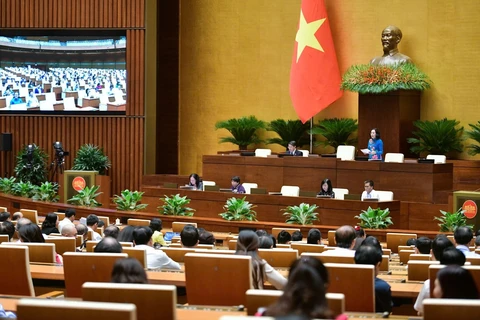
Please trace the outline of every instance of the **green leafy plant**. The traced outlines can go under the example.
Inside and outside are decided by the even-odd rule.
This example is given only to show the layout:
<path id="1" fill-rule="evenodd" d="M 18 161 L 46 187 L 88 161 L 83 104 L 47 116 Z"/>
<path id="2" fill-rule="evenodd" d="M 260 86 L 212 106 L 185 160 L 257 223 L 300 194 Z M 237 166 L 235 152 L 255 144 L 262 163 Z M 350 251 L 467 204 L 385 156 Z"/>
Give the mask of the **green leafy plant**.
<path id="1" fill-rule="evenodd" d="M 12 187 L 12 191 L 13 195 L 19 196 L 27 198 L 31 198 L 34 194 L 35 190 L 35 185 L 28 181 L 27 182 L 19 181 L 21 182 L 14 183 Z"/>
<path id="2" fill-rule="evenodd" d="M 467 219 L 464 214 L 465 211 L 460 208 L 455 212 L 452 213 L 440 210 L 441 216 L 439 217 L 434 217 L 434 221 L 435 220 L 439 221 L 438 225 L 440 228 L 440 232 L 454 232 L 456 228 L 464 226 L 471 228 L 473 228 L 473 225 L 467 225 Z"/>
<path id="3" fill-rule="evenodd" d="M 267 131 L 272 131 L 278 134 L 281 138 L 275 138 L 267 139 L 266 144 L 278 144 L 286 148 L 290 141 L 295 141 L 298 147 L 309 144 L 308 132 L 309 128 L 309 124 L 308 122 L 304 124 L 299 120 L 289 120 L 277 119 L 270 122 L 267 127 Z"/>
<path id="4" fill-rule="evenodd" d="M 357 224 L 363 228 L 372 229 L 385 229 L 394 223 L 389 216 L 390 213 L 389 208 L 383 210 L 379 208 L 372 209 L 370 206 L 368 209 L 361 212 L 360 215 L 354 216 L 361 221 Z"/>
<path id="5" fill-rule="evenodd" d="M 256 212 L 252 210 L 255 206 L 246 201 L 246 197 L 240 198 L 233 197 L 228 199 L 227 199 L 226 203 L 223 207 L 225 212 L 219 214 L 222 218 L 228 221 L 257 221 Z"/>
<path id="6" fill-rule="evenodd" d="M 59 185 L 56 183 L 49 182 L 47 181 L 38 186 L 35 187 L 34 192 L 32 199 L 35 200 L 49 202 L 58 202 L 60 197 L 58 195 L 58 191 Z"/>
<path id="7" fill-rule="evenodd" d="M 184 216 L 193 216 L 195 210 L 189 207 L 185 207 L 192 201 L 185 196 L 181 197 L 178 193 L 169 197 L 165 195 L 164 198 L 159 199 L 165 203 L 161 206 L 157 207 L 157 211 L 161 214 L 167 215 Z"/>
<path id="8" fill-rule="evenodd" d="M 476 144 L 471 144 L 466 147 L 469 149 L 468 152 L 471 155 L 475 155 L 480 154 L 480 121 L 478 121 L 477 124 L 468 124 L 471 128 L 471 130 L 465 132 L 467 137 L 468 138 L 473 140 L 478 143 Z"/>
<path id="9" fill-rule="evenodd" d="M 90 187 L 86 186 L 83 190 L 79 191 L 76 195 L 66 201 L 74 205 L 89 207 L 97 207 L 102 205 L 94 199 L 99 195 L 103 193 L 101 192 L 97 193 L 98 189 L 99 191 L 99 186 L 94 186 Z"/>
<path id="10" fill-rule="evenodd" d="M 31 144 L 21 149 L 18 153 L 16 157 L 15 175 L 18 181 L 28 181 L 35 185 L 38 185 L 43 182 L 47 180 L 47 168 L 46 168 L 48 156 L 45 151 L 34 144 Z"/>
<path id="11" fill-rule="evenodd" d="M 430 79 L 420 70 L 414 64 L 407 63 L 393 66 L 384 65 L 380 66 L 368 64 L 364 65 L 354 65 L 349 68 L 343 76 L 342 80 L 341 89 L 356 92 L 363 94 L 368 93 L 384 93 L 397 90 L 417 90 L 422 91 L 430 88 Z"/>
<path id="12" fill-rule="evenodd" d="M 312 134 L 316 134 L 320 135 L 326 139 L 322 141 L 320 141 L 315 145 L 321 145 L 334 147 L 336 153 L 336 151 L 339 145 L 352 145 L 356 143 L 357 139 L 355 138 L 351 138 L 352 134 L 357 131 L 358 127 L 357 120 L 350 118 L 332 118 L 328 119 L 320 120 L 318 124 L 311 130 Z"/>
<path id="13" fill-rule="evenodd" d="M 309 225 L 313 224 L 313 221 L 318 220 L 318 213 L 314 212 L 318 209 L 318 206 L 314 204 L 314 205 L 307 204 L 302 202 L 299 206 L 289 206 L 285 209 L 282 209 L 282 211 L 286 211 L 283 215 L 288 217 L 286 223 L 292 224 Z"/>
<path id="14" fill-rule="evenodd" d="M 98 171 L 100 175 L 105 175 L 107 170 L 111 167 L 111 163 L 108 157 L 104 153 L 103 149 L 99 147 L 92 144 L 83 144 L 77 152 L 72 169 L 73 170 L 94 171 Z"/>
<path id="15" fill-rule="evenodd" d="M 247 149 L 247 146 L 251 144 L 256 144 L 262 142 L 262 140 L 258 138 L 257 133 L 256 133 L 258 129 L 265 129 L 266 125 L 264 121 L 259 120 L 254 116 L 247 117 L 243 117 L 236 119 L 231 119 L 223 121 L 218 121 L 215 125 L 215 129 L 225 129 L 229 131 L 232 135 L 232 137 L 224 137 L 220 138 L 220 143 L 231 143 L 239 146 L 239 150 L 243 150 Z"/>
<path id="16" fill-rule="evenodd" d="M 114 202 L 117 206 L 117 210 L 128 211 L 137 211 L 145 209 L 149 205 L 145 204 L 136 204 L 141 201 L 142 196 L 145 192 L 131 191 L 127 189 L 122 191 L 120 196 L 118 195 L 114 195 Z"/>
<path id="17" fill-rule="evenodd" d="M 411 144 L 416 144 L 409 149 L 414 153 L 419 154 L 431 154 L 446 155 L 452 151 L 461 152 L 463 151 L 462 139 L 463 131 L 463 127 L 457 128 L 459 121 L 444 118 L 443 120 L 427 121 L 422 121 L 418 120 L 414 122 L 414 126 L 419 130 L 413 132 L 414 138 L 408 138 L 407 141 Z"/>
<path id="18" fill-rule="evenodd" d="M 10 194 L 12 193 L 12 189 L 16 179 L 15 177 L 12 177 L 8 178 L 0 178 L 0 192 L 2 192 L 6 194 Z"/>

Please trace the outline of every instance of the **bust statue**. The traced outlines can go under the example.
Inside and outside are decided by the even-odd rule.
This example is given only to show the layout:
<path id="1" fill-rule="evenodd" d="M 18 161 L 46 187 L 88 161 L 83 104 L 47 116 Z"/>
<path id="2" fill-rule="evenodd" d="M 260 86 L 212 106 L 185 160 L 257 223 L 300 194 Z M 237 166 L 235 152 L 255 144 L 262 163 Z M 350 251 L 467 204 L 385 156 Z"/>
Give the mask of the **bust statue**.
<path id="1" fill-rule="evenodd" d="M 387 26 L 382 32 L 381 39 L 384 53 L 383 56 L 373 58 L 370 63 L 373 65 L 396 65 L 406 63 L 413 63 L 409 57 L 400 53 L 399 52 L 397 47 L 402 38 L 402 33 L 400 29 L 395 26 Z"/>

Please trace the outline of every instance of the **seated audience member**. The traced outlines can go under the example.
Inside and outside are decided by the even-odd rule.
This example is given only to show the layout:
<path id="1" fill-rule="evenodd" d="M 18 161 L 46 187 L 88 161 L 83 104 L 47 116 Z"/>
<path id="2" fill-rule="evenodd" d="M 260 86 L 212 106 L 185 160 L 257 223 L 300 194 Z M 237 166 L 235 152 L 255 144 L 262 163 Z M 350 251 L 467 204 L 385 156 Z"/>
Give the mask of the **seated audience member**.
<path id="1" fill-rule="evenodd" d="M 48 235 L 51 233 L 60 233 L 58 229 L 57 228 L 58 216 L 54 213 L 48 213 L 45 219 L 42 224 L 42 228 L 41 232 L 46 235 Z"/>
<path id="2" fill-rule="evenodd" d="M 125 283 L 144 284 L 148 283 L 147 275 L 143 267 L 137 259 L 131 258 L 126 258 L 124 259 L 120 259 L 116 261 L 113 267 L 111 281 L 113 283 Z"/>
<path id="3" fill-rule="evenodd" d="M 104 237 L 95 247 L 94 252 L 99 253 L 122 253 L 123 251 L 121 244 L 114 238 L 110 237 Z"/>
<path id="4" fill-rule="evenodd" d="M 336 248 L 333 250 L 328 250 L 321 253 L 321 255 L 330 256 L 343 256 L 354 257 L 356 251 L 352 250 L 355 245 L 355 241 L 356 237 L 355 230 L 352 226 L 346 225 L 342 226 L 336 230 L 335 234 Z"/>
<path id="5" fill-rule="evenodd" d="M 1 212 L 0 215 L 0 222 L 2 222 L 6 221 L 10 219 L 10 213 L 8 212 Z"/>
<path id="6" fill-rule="evenodd" d="M 97 228 L 103 228 L 105 225 L 104 221 L 99 219 L 98 225 Z"/>
<path id="7" fill-rule="evenodd" d="M 231 185 L 232 185 L 231 189 L 233 193 L 237 193 L 242 194 L 246 193 L 246 191 L 244 187 L 240 184 L 240 177 L 238 176 L 233 176 L 231 179 Z"/>
<path id="8" fill-rule="evenodd" d="M 447 248 L 454 248 L 453 243 L 443 234 L 438 234 L 432 242 L 431 259 L 435 261 L 441 261 L 443 257 L 443 254 Z M 422 315 L 423 311 L 423 300 L 429 298 L 430 298 L 430 280 L 427 278 L 418 296 L 414 305 L 414 309 L 418 312 L 419 315 Z"/>
<path id="9" fill-rule="evenodd" d="M 258 237 L 265 236 L 269 235 L 267 234 L 269 233 L 265 230 L 261 229 L 260 230 L 256 230 L 255 233 L 256 233 Z"/>
<path id="10" fill-rule="evenodd" d="M 473 233 L 471 228 L 464 226 L 462 227 L 457 227 L 454 232 L 454 239 L 456 244 L 456 248 L 460 250 L 466 257 L 475 256 L 479 256 L 474 252 L 470 251 L 468 246 L 470 242 L 473 238 Z"/>
<path id="11" fill-rule="evenodd" d="M 22 212 L 21 212 L 17 211 L 19 212 L 15 212 L 12 217 L 12 221 L 16 221 L 22 218 L 23 218 L 23 216 Z"/>
<path id="12" fill-rule="evenodd" d="M 252 281 L 254 289 L 264 289 L 264 282 L 267 281 L 279 290 L 283 289 L 287 281 L 284 277 L 264 260 L 259 257 L 258 253 L 259 243 L 259 239 L 255 232 L 250 230 L 242 230 L 238 236 L 235 255 L 244 255 L 251 256 L 252 270 Z"/>
<path id="13" fill-rule="evenodd" d="M 317 259 L 309 257 L 305 257 L 295 261 L 290 268 L 289 277 L 282 294 L 276 302 L 267 308 L 263 315 L 277 318 L 293 315 L 297 315 L 304 319 L 334 319 L 333 313 L 329 309 L 326 297 L 326 292 L 328 284 L 328 274 L 327 270 L 321 261 Z M 346 315 L 340 315 L 335 318 L 336 319 L 347 319 Z"/>
<path id="14" fill-rule="evenodd" d="M 301 241 L 303 240 L 303 236 L 301 232 L 299 231 L 294 231 L 291 236 L 291 241 Z"/>
<path id="15" fill-rule="evenodd" d="M 14 96 L 10 101 L 10 105 L 22 104 L 23 102 L 23 100 L 19 97 L 19 93 L 15 91 Z"/>
<path id="16" fill-rule="evenodd" d="M 479 293 L 477 287 L 473 278 L 469 271 L 460 266 L 452 265 L 444 268 L 439 271 L 436 278 L 433 293 L 434 298 L 459 299 L 479 299 Z"/>
<path id="17" fill-rule="evenodd" d="M 188 186 L 190 186 L 194 188 L 194 190 L 197 190 L 202 191 L 203 189 L 203 183 L 198 175 L 199 174 L 193 173 L 189 175 L 189 181 Z"/>
<path id="18" fill-rule="evenodd" d="M 268 236 L 272 239 L 273 247 L 274 248 L 276 248 L 277 241 L 276 238 L 272 235 L 274 234 L 269 234 Z"/>
<path id="19" fill-rule="evenodd" d="M 307 244 L 321 244 L 321 233 L 319 229 L 313 228 L 309 230 L 307 237 Z"/>
<path id="20" fill-rule="evenodd" d="M 382 246 L 381 244 L 376 237 L 372 236 L 367 236 L 362 243 L 362 245 L 366 245 L 373 246 L 379 250 L 382 251 Z"/>
<path id="21" fill-rule="evenodd" d="M 76 237 L 78 233 L 77 228 L 76 230 L 75 225 L 71 224 L 67 225 L 65 225 L 62 230 L 61 234 L 65 237 Z"/>
<path id="22" fill-rule="evenodd" d="M 297 150 L 296 142 L 294 141 L 290 141 L 287 146 L 288 154 L 291 154 L 293 156 L 303 156 L 303 152 Z"/>
<path id="23" fill-rule="evenodd" d="M 147 264 L 148 268 L 159 269 L 170 269 L 181 270 L 181 266 L 166 255 L 163 251 L 154 249 L 152 239 L 153 231 L 148 227 L 138 227 L 133 230 L 133 241 L 136 248 L 146 249 L 147 259 Z"/>
<path id="24" fill-rule="evenodd" d="M 82 235 L 83 239 L 83 242 L 78 249 L 80 251 L 82 251 L 86 246 L 86 242 L 88 241 L 87 237 L 88 239 L 87 233 L 88 235 L 88 228 L 83 224 L 80 223 L 76 225 L 75 226 L 78 235 Z"/>
<path id="25" fill-rule="evenodd" d="M 332 198 L 335 198 L 335 194 L 333 191 L 332 185 L 331 181 L 327 178 L 323 180 L 321 184 L 321 189 L 319 193 L 316 195 L 323 196 L 328 196 Z"/>
<path id="26" fill-rule="evenodd" d="M 455 265 L 462 266 L 466 263 L 466 258 L 464 254 L 459 250 L 452 246 L 447 248 L 446 248 L 443 252 L 442 256 L 440 260 L 440 264 L 445 265 Z"/>
<path id="27" fill-rule="evenodd" d="M 475 247 L 476 249 L 480 247 L 480 236 L 476 236 L 475 243 Z"/>
<path id="28" fill-rule="evenodd" d="M 120 231 L 118 236 L 117 239 L 120 242 L 133 242 L 133 232 L 135 229 L 135 227 L 130 225 L 129 225 L 125 227 Z"/>
<path id="29" fill-rule="evenodd" d="M 358 247 L 362 244 L 366 237 L 366 235 L 364 231 L 364 229 L 357 225 L 358 226 L 354 226 L 355 232 L 356 234 L 355 245 L 353 249 L 354 250 L 358 249 Z"/>
<path id="30" fill-rule="evenodd" d="M 149 226 L 152 230 L 154 232 L 152 236 L 152 240 L 154 244 L 157 243 L 161 246 L 166 246 L 166 243 L 163 237 L 163 233 L 161 231 L 163 226 L 162 224 L 162 220 L 158 218 L 153 218 L 151 221 Z"/>
<path id="31" fill-rule="evenodd" d="M 15 227 L 12 222 L 7 220 L 1 223 L 0 224 L 0 234 L 7 234 L 9 238 L 9 242 L 10 240 L 11 242 L 15 232 Z"/>
<path id="32" fill-rule="evenodd" d="M 415 246 L 416 244 L 417 239 L 413 238 L 411 238 L 407 240 L 406 245 L 407 246 Z"/>
<path id="33" fill-rule="evenodd" d="M 259 248 L 262 249 L 272 249 L 273 247 L 273 242 L 271 237 L 267 236 L 260 236 L 259 239 Z"/>
<path id="34" fill-rule="evenodd" d="M 39 106 L 39 102 L 33 91 L 34 90 L 30 91 L 28 96 L 27 99 L 26 106 L 30 108 L 37 107 Z"/>
<path id="35" fill-rule="evenodd" d="M 58 227 L 59 232 L 62 233 L 62 230 L 64 226 L 69 225 L 74 225 L 73 222 L 75 219 L 76 212 L 75 209 L 71 208 L 69 208 L 65 210 L 65 216 L 63 220 L 59 222 Z"/>
<path id="36" fill-rule="evenodd" d="M 375 268 L 375 312 L 392 312 L 392 301 L 391 288 L 389 284 L 385 281 L 377 277 L 379 272 L 382 259 L 382 251 L 375 247 L 376 246 L 366 245 L 365 242 L 355 251 L 355 257 L 354 255 L 355 263 L 358 264 L 373 265 Z"/>
<path id="37" fill-rule="evenodd" d="M 216 240 L 214 236 L 211 232 L 205 231 L 199 233 L 199 244 L 204 244 L 215 245 L 216 241 Z"/>
<path id="38" fill-rule="evenodd" d="M 98 216 L 94 214 L 90 214 L 87 218 L 86 220 L 87 220 L 86 224 L 87 224 L 88 231 L 93 231 L 93 241 L 98 241 L 102 240 L 102 238 L 100 234 L 96 232 L 100 220 L 99 220 Z"/>
<path id="39" fill-rule="evenodd" d="M 374 189 L 374 184 L 373 180 L 366 180 L 364 183 L 364 187 L 365 191 L 362 192 L 361 198 L 362 202 L 364 199 L 379 199 L 378 194 Z"/>
<path id="40" fill-rule="evenodd" d="M 288 244 L 291 242 L 292 238 L 292 236 L 287 231 L 283 230 L 282 231 L 281 230 L 277 236 L 277 240 L 278 244 Z"/>
<path id="41" fill-rule="evenodd" d="M 40 229 L 36 224 L 30 223 L 21 226 L 18 231 L 19 237 L 21 242 L 30 243 L 45 243 L 45 240 Z M 63 264 L 63 260 L 61 256 L 57 254 L 55 254 L 55 259 L 57 264 Z"/>
<path id="42" fill-rule="evenodd" d="M 120 231 L 118 227 L 114 225 L 109 225 L 111 226 L 106 227 L 104 231 L 104 237 L 111 237 L 115 239 L 117 239 Z"/>
<path id="43" fill-rule="evenodd" d="M 431 241 L 429 238 L 425 237 L 422 237 L 418 238 L 415 244 L 415 253 L 418 254 L 430 254 L 431 250 Z"/>
<path id="44" fill-rule="evenodd" d="M 199 241 L 199 234 L 197 228 L 192 225 L 186 225 L 183 229 L 180 234 L 180 239 L 183 247 L 189 248 L 190 247 L 195 247 L 198 245 Z"/>

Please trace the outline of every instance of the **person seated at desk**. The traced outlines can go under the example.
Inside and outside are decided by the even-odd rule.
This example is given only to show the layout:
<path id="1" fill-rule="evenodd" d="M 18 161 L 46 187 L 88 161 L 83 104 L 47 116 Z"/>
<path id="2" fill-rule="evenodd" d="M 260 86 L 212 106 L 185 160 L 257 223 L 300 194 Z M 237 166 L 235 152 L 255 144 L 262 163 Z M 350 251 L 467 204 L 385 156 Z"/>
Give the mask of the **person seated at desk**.
<path id="1" fill-rule="evenodd" d="M 328 250 L 321 253 L 320 255 L 325 256 L 341 256 L 354 257 L 355 253 L 353 249 L 355 245 L 356 237 L 355 229 L 352 226 L 346 225 L 340 227 L 336 230 L 335 235 L 336 248 L 333 250 Z"/>
<path id="2" fill-rule="evenodd" d="M 370 133 L 370 138 L 368 142 L 367 148 L 366 152 L 363 148 L 361 152 L 367 153 L 369 158 L 369 160 L 382 160 L 383 152 L 383 142 L 380 137 L 380 133 L 378 129 L 377 128 L 373 128 Z"/>
<path id="3" fill-rule="evenodd" d="M 335 194 L 333 191 L 332 185 L 331 181 L 327 178 L 326 178 L 322 181 L 321 185 L 321 189 L 319 193 L 316 195 L 323 196 L 328 196 L 332 198 L 335 198 Z"/>
<path id="4" fill-rule="evenodd" d="M 319 229 L 313 228 L 309 230 L 307 237 L 307 244 L 311 244 L 320 245 L 321 243 L 321 233 Z"/>
<path id="5" fill-rule="evenodd" d="M 124 259 L 118 259 L 115 263 L 113 267 L 111 279 L 111 283 L 128 283 L 147 284 L 148 282 L 147 275 L 143 267 L 137 259 L 131 258 L 126 258 Z"/>
<path id="6" fill-rule="evenodd" d="M 203 189 L 203 183 L 200 178 L 198 174 L 194 173 L 191 173 L 189 177 L 189 182 L 187 186 L 191 186 L 195 189 L 193 190 L 198 190 L 202 191 Z"/>
<path id="7" fill-rule="evenodd" d="M 12 239 L 15 233 L 15 228 L 14 224 L 10 221 L 6 220 L 8 221 L 2 221 L 4 222 L 0 223 L 0 234 L 4 234 L 8 235 L 9 241 L 12 241 Z"/>
<path id="8" fill-rule="evenodd" d="M 455 229 L 454 233 L 454 237 L 456 248 L 460 250 L 466 257 L 480 257 L 480 255 L 476 254 L 473 250 L 473 252 L 469 250 L 469 244 L 473 238 L 473 233 L 470 227 L 463 226 Z"/>
<path id="9" fill-rule="evenodd" d="M 147 264 L 148 268 L 157 269 L 167 269 L 182 270 L 179 264 L 171 259 L 166 253 L 161 250 L 154 249 L 152 246 L 153 244 L 152 239 L 153 231 L 148 227 L 138 227 L 133 230 L 133 242 L 136 248 L 145 249 L 147 257 Z"/>
<path id="10" fill-rule="evenodd" d="M 39 94 L 44 93 L 44 91 L 41 87 L 40 85 L 36 87 L 35 87 L 34 91 L 33 89 L 34 94 Z"/>
<path id="11" fill-rule="evenodd" d="M 37 225 L 31 222 L 30 223 L 23 225 L 18 229 L 18 233 L 20 241 L 20 242 L 29 243 L 45 243 L 45 238 L 44 238 L 40 229 Z M 60 264 L 58 265 L 63 265 L 63 258 L 59 254 L 55 253 L 55 263 Z"/>
<path id="12" fill-rule="evenodd" d="M 27 103 L 26 106 L 29 107 L 37 107 L 39 106 L 39 102 L 33 91 L 33 90 L 29 92 L 29 95 L 27 99 Z"/>
<path id="13" fill-rule="evenodd" d="M 479 292 L 474 280 L 469 270 L 463 268 L 457 265 L 451 265 L 440 270 L 437 275 L 433 292 L 433 296 L 436 298 L 453 299 L 479 299 Z"/>
<path id="14" fill-rule="evenodd" d="M 92 99 L 94 98 L 98 98 L 97 94 L 95 90 L 96 89 L 88 88 L 85 93 L 86 94 L 85 97 L 88 98 Z"/>
<path id="15" fill-rule="evenodd" d="M 93 241 L 98 241 L 102 240 L 102 236 L 98 233 L 96 231 L 98 227 L 100 221 L 98 217 L 94 214 L 89 214 L 91 215 L 87 216 L 86 223 L 88 230 L 89 231 L 93 231 Z"/>
<path id="16" fill-rule="evenodd" d="M 247 192 L 246 191 L 244 187 L 240 184 L 240 177 L 238 176 L 233 176 L 231 179 L 231 185 L 232 185 L 231 189 L 233 193 L 243 194 Z"/>
<path id="17" fill-rule="evenodd" d="M 199 242 L 199 233 L 197 229 L 197 228 L 192 225 L 186 225 L 183 229 L 180 234 L 180 238 L 182 246 L 182 247 L 187 248 L 193 248 L 197 246 Z"/>
<path id="18" fill-rule="evenodd" d="M 3 96 L 9 96 L 14 95 L 14 92 L 11 87 L 8 87 L 3 94 Z"/>
<path id="19" fill-rule="evenodd" d="M 152 240 L 155 246 L 156 242 L 157 243 L 161 246 L 165 246 L 167 245 L 164 239 L 163 234 L 161 231 L 163 228 L 163 224 L 161 219 L 157 218 L 153 218 L 150 223 L 149 227 L 154 232 L 152 236 Z"/>
<path id="20" fill-rule="evenodd" d="M 374 184 L 373 180 L 366 180 L 364 183 L 365 192 L 364 190 L 361 196 L 361 198 L 362 202 L 365 199 L 377 199 L 379 198 L 378 194 L 374 189 Z"/>
<path id="21" fill-rule="evenodd" d="M 13 97 L 10 102 L 10 105 L 22 104 L 24 101 L 19 97 L 19 93 L 17 92 L 15 92 Z"/>
<path id="22" fill-rule="evenodd" d="M 287 146 L 288 153 L 287 151 L 287 153 L 292 155 L 293 156 L 303 156 L 303 152 L 297 150 L 296 146 L 296 142 L 294 141 L 290 141 Z"/>

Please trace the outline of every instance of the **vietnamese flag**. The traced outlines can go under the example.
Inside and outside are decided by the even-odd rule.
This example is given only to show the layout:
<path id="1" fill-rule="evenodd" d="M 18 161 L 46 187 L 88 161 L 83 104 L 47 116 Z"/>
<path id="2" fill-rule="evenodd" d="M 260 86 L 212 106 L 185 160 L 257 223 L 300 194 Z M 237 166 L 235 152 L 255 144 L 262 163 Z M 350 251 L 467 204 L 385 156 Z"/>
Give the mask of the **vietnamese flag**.
<path id="1" fill-rule="evenodd" d="M 343 93 L 340 89 L 341 79 L 336 56 L 328 18 L 325 6 L 324 0 L 302 0 L 299 27 L 297 31 L 291 70 L 290 81 L 290 94 L 296 112 L 303 124 L 319 112 L 341 97 Z"/>

